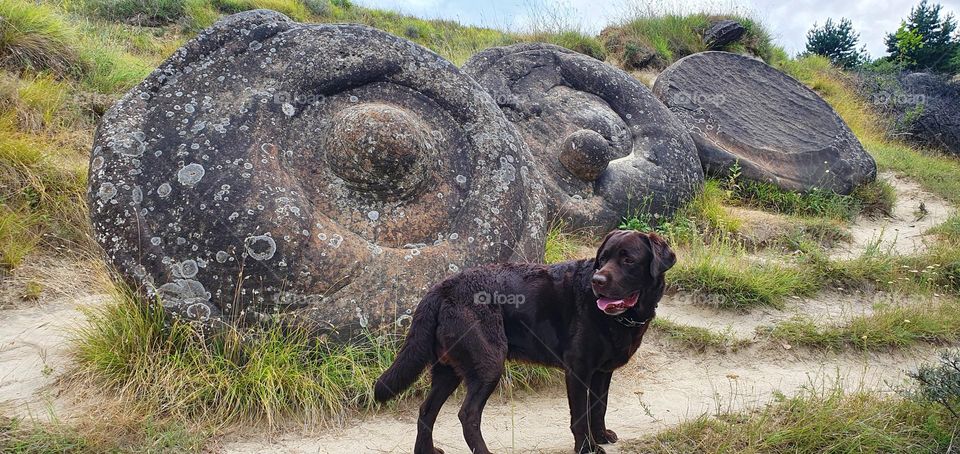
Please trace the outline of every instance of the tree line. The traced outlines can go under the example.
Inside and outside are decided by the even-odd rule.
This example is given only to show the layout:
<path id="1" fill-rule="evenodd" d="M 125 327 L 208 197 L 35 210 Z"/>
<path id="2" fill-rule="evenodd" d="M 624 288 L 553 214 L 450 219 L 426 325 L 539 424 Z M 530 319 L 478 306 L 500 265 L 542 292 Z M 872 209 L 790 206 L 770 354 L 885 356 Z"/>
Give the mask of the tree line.
<path id="1" fill-rule="evenodd" d="M 872 61 L 865 48 L 859 45 L 860 35 L 853 28 L 851 21 L 843 17 L 838 21 L 829 18 L 821 27 L 815 23 L 807 35 L 806 53 L 822 55 L 830 59 L 833 64 L 848 69 L 866 66 L 913 71 L 927 71 L 949 74 L 960 74 L 960 35 L 957 31 L 957 22 L 952 14 L 943 14 L 941 5 L 922 0 L 918 5 L 912 8 L 907 18 L 901 21 L 899 28 L 885 36 L 886 55 Z"/>

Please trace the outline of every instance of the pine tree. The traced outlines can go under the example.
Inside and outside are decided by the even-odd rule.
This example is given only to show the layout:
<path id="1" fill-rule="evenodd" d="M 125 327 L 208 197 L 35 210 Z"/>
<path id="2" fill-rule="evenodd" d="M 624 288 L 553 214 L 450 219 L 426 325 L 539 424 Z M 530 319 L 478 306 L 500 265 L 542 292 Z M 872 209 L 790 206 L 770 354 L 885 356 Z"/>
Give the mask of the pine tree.
<path id="1" fill-rule="evenodd" d="M 902 22 L 900 28 L 894 33 L 887 34 L 885 41 L 890 59 L 911 70 L 931 70 L 939 72 L 956 72 L 959 68 L 955 67 L 956 60 L 955 56 L 960 52 L 960 38 L 953 36 L 958 24 L 952 14 L 947 14 L 941 19 L 941 4 L 928 4 L 927 0 L 922 0 L 918 6 L 912 8 L 907 20 Z"/>
<path id="2" fill-rule="evenodd" d="M 807 35 L 806 52 L 826 56 L 836 65 L 845 68 L 850 68 L 858 66 L 866 60 L 866 49 L 858 49 L 859 34 L 854 31 L 850 19 L 842 18 L 836 25 L 831 18 L 826 21 L 822 28 L 818 28 L 816 22 Z"/>

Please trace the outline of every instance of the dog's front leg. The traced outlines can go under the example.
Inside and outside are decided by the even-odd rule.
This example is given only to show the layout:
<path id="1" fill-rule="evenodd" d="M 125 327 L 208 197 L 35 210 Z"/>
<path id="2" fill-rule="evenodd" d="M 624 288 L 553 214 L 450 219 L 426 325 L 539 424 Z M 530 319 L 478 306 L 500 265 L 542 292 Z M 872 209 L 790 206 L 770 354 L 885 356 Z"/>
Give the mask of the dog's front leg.
<path id="1" fill-rule="evenodd" d="M 603 449 L 595 442 L 590 432 L 589 425 L 590 420 L 589 384 L 593 375 L 593 370 L 566 368 L 565 375 L 567 393 L 571 416 L 571 423 L 570 427 L 575 439 L 575 450 L 576 454 L 597 453 L 604 453 Z"/>
<path id="2" fill-rule="evenodd" d="M 609 386 L 612 378 L 612 372 L 606 371 L 597 371 L 593 375 L 590 385 L 589 403 L 590 415 L 590 429 L 592 436 L 597 443 L 602 444 L 612 443 L 616 442 L 618 438 L 615 432 L 606 428 L 605 423 L 605 417 L 607 406 Z"/>

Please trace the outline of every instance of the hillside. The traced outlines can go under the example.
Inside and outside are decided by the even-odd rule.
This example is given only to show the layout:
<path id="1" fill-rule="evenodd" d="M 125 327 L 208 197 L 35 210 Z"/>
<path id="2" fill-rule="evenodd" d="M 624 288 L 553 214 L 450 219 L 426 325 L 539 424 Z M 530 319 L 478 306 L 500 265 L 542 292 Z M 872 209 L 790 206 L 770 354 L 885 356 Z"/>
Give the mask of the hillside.
<path id="1" fill-rule="evenodd" d="M 619 66 L 649 86 L 661 70 L 682 57 L 709 49 L 701 36 L 710 22 L 728 17 L 745 25 L 744 39 L 717 49 L 756 56 L 816 91 L 839 114 L 880 167 L 879 179 L 845 196 L 826 191 L 798 193 L 743 179 L 737 173 L 709 180 L 696 198 L 665 220 L 636 209 L 624 216 L 622 228 L 657 231 L 668 239 L 679 257 L 657 318 L 636 359 L 615 375 L 610 407 L 622 440 L 612 452 L 847 451 L 945 451 L 958 424 L 949 405 L 957 396 L 937 394 L 948 388 L 949 367 L 921 369 L 941 380 L 914 381 L 907 375 L 937 361 L 941 350 L 960 346 L 960 160 L 894 139 L 888 118 L 858 92 L 856 78 L 820 57 L 789 58 L 770 38 L 771 32 L 747 17 L 700 14 L 645 16 L 610 25 L 598 36 L 540 25 L 519 34 L 359 7 L 345 0 L 112 0 L 50 1 L 0 0 L 0 279 L 0 382 L 0 452 L 171 452 L 257 452 L 281 447 L 292 452 L 336 452 L 361 446 L 372 452 L 406 452 L 411 445 L 417 406 L 428 382 L 424 378 L 396 404 L 381 406 L 372 401 L 372 382 L 395 357 L 402 331 L 378 332 L 349 345 L 320 342 L 279 329 L 256 334 L 240 331 L 211 341 L 185 324 L 166 325 L 162 312 L 117 282 L 88 227 L 87 169 L 96 126 L 107 109 L 182 45 L 223 15 L 258 8 L 272 9 L 304 22 L 365 24 L 421 44 L 460 66 L 480 49 L 522 42 L 549 42 Z M 485 429 L 496 450 L 565 452 L 570 444 L 561 374 L 543 367 L 512 364 L 486 414 Z M 547 238 L 546 262 L 593 256 L 600 237 L 554 222 Z M 437 439 L 446 452 L 464 452 L 454 404 L 441 412 Z M 637 51 L 651 55 L 637 68 Z"/>

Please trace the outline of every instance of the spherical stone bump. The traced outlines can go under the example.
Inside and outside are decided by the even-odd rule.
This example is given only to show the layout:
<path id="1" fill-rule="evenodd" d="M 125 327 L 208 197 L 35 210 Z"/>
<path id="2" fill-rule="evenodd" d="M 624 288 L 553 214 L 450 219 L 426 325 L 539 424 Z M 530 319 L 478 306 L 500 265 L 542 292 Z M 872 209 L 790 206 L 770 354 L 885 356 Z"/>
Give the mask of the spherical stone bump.
<path id="1" fill-rule="evenodd" d="M 588 182 L 596 180 L 608 166 L 611 154 L 605 138 L 594 130 L 579 130 L 566 138 L 561 146 L 559 159 L 565 168 L 582 180 Z"/>

